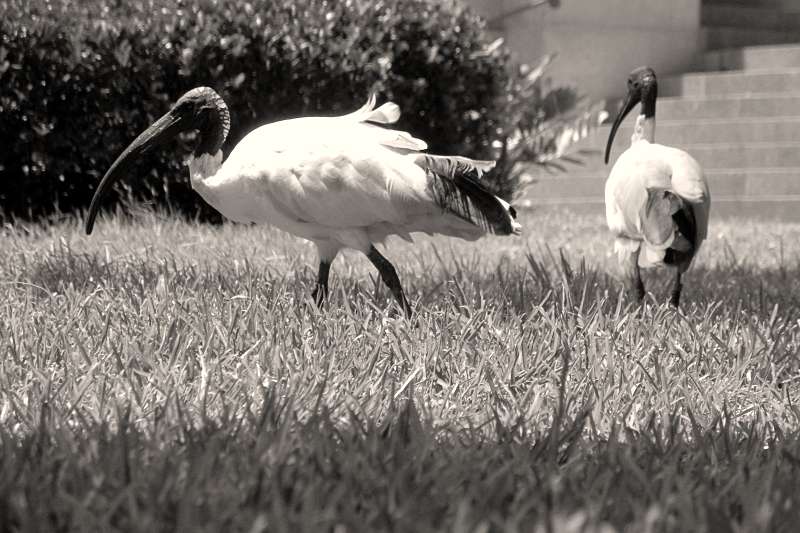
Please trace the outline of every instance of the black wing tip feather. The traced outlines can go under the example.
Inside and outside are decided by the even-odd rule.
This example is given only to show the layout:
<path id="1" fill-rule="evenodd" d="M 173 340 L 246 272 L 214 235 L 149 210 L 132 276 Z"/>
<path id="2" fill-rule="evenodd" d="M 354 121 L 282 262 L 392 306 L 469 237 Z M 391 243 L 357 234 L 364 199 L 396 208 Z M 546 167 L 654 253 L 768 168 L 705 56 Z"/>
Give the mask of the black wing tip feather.
<path id="1" fill-rule="evenodd" d="M 689 241 L 693 248 L 696 247 L 698 231 L 696 219 L 692 205 L 688 202 L 684 202 L 684 206 L 680 210 L 673 214 L 673 218 L 681 234 Z"/>
<path id="2" fill-rule="evenodd" d="M 436 202 L 445 210 L 481 228 L 486 232 L 498 235 L 520 234 L 521 226 L 515 222 L 517 214 L 514 208 L 491 193 L 479 180 L 482 173 L 494 167 L 494 162 L 486 161 L 475 161 L 461 157 L 433 156 L 421 153 L 416 162 L 426 171 L 429 179 L 429 187 Z"/>
<path id="3" fill-rule="evenodd" d="M 469 176 L 478 179 L 486 172 L 490 171 L 497 164 L 493 161 L 481 160 L 475 160 L 459 156 L 439 156 L 427 154 L 419 154 L 416 161 L 418 165 L 425 169 L 433 172 L 434 174 L 452 179 L 458 176 Z"/>
<path id="4" fill-rule="evenodd" d="M 697 249 L 698 229 L 693 207 L 690 203 L 684 202 L 683 207 L 672 215 L 672 218 L 675 223 L 678 233 L 691 245 L 690 249 L 684 251 L 672 248 L 668 248 L 665 253 L 664 262 L 669 265 L 688 265 L 694 257 Z"/>

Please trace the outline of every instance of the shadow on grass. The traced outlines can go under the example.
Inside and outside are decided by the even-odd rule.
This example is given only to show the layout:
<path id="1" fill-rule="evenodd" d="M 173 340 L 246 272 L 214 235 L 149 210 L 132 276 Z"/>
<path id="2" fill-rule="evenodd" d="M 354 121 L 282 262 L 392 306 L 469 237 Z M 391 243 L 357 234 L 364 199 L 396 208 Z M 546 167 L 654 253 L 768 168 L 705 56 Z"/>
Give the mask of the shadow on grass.
<path id="1" fill-rule="evenodd" d="M 0 428 L 3 452 L 0 467 L 0 513 L 4 531 L 98 530 L 287 531 L 597 531 L 596 526 L 635 531 L 794 531 L 800 512 L 797 500 L 800 471 L 800 435 L 785 435 L 768 423 L 737 425 L 723 416 L 704 429 L 685 417 L 652 418 L 646 430 L 638 432 L 616 428 L 605 439 L 593 434 L 587 410 L 571 417 L 554 412 L 554 425 L 546 431 L 531 430 L 523 420 L 504 420 L 497 412 L 492 427 L 455 429 L 438 425 L 412 401 L 393 403 L 379 420 L 360 415 L 335 416 L 323 406 L 303 417 L 294 409 L 292 395 L 266 393 L 260 405 L 247 407 L 240 416 L 225 411 L 214 421 L 190 422 L 182 406 L 172 402 L 149 418 L 132 423 L 129 408 L 119 407 L 113 424 L 67 424 L 64 413 L 45 407 L 22 438 Z"/>

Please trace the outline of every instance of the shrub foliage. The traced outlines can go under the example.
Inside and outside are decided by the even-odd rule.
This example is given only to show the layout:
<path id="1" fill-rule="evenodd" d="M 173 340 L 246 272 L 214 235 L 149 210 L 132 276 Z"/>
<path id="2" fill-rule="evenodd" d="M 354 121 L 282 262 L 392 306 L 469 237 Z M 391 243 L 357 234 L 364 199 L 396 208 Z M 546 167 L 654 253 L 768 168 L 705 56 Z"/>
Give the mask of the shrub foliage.
<path id="1" fill-rule="evenodd" d="M 432 152 L 461 154 L 479 158 L 499 157 L 498 140 L 513 136 L 521 97 L 537 109 L 541 100 L 522 89 L 506 48 L 490 41 L 480 18 L 458 2 L 433 2 L 426 0 L 351 0 L 336 2 L 317 0 L 144 0 L 136 3 L 119 0 L 0 0 L 0 211 L 7 216 L 39 216 L 53 210 L 70 211 L 87 207 L 97 181 L 125 146 L 188 89 L 204 84 L 220 92 L 232 111 L 232 129 L 225 152 L 258 124 L 301 115 L 344 113 L 361 105 L 372 91 L 399 104 L 404 113 L 398 126 L 428 141 Z M 203 204 L 191 191 L 182 163 L 189 151 L 190 136 L 184 136 L 177 146 L 154 151 L 136 168 L 137 176 L 122 186 L 135 198 L 151 198 L 192 214 Z M 510 197 L 519 181 L 503 163 L 489 179 L 499 195 Z"/>

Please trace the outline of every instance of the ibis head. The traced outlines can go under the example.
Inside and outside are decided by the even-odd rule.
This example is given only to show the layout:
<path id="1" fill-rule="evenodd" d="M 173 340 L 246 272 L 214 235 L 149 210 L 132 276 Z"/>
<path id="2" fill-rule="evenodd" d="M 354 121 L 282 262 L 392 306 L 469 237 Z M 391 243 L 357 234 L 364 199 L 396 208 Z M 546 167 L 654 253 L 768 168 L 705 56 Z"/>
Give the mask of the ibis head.
<path id="1" fill-rule="evenodd" d="M 655 73 L 652 68 L 646 66 L 637 68 L 630 73 L 627 82 L 627 94 L 618 114 L 612 126 L 607 143 L 605 154 L 605 163 L 608 164 L 613 139 L 620 124 L 627 115 L 637 104 L 641 103 L 642 107 L 642 114 L 647 118 L 651 118 L 655 116 L 655 106 L 657 95 L 657 82 Z"/>
<path id="2" fill-rule="evenodd" d="M 230 117 L 227 107 L 221 97 L 209 87 L 199 87 L 189 91 L 179 98 L 170 110 L 156 121 L 135 139 L 114 162 L 104 176 L 95 192 L 90 205 L 85 228 L 87 234 L 91 234 L 101 201 L 114 184 L 129 171 L 136 158 L 156 146 L 164 144 L 176 137 L 180 132 L 198 130 L 197 144 L 194 151 L 195 156 L 206 154 L 215 154 L 221 147 L 228 133 L 230 125 Z"/>

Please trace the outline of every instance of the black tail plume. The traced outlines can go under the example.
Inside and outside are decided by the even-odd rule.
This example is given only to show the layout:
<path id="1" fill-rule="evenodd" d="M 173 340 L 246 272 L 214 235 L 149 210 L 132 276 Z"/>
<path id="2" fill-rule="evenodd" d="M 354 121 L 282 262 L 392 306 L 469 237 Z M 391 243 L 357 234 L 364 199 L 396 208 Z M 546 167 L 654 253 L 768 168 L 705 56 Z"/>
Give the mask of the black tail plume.
<path id="1" fill-rule="evenodd" d="M 428 178 L 428 185 L 435 201 L 445 210 L 493 234 L 502 235 L 521 234 L 521 226 L 516 220 L 516 210 L 506 202 L 492 194 L 479 180 L 483 173 L 494 167 L 494 162 L 473 160 L 456 156 L 437 156 L 420 154 L 414 162 L 426 171 Z"/>
<path id="2" fill-rule="evenodd" d="M 684 238 L 688 242 L 690 246 L 688 250 L 679 250 L 674 247 L 668 248 L 665 253 L 664 262 L 669 265 L 688 265 L 691 261 L 696 251 L 697 245 L 697 226 L 693 208 L 688 202 L 684 202 L 682 208 L 672 215 L 672 219 L 677 227 L 677 232 L 676 239 Z"/>

